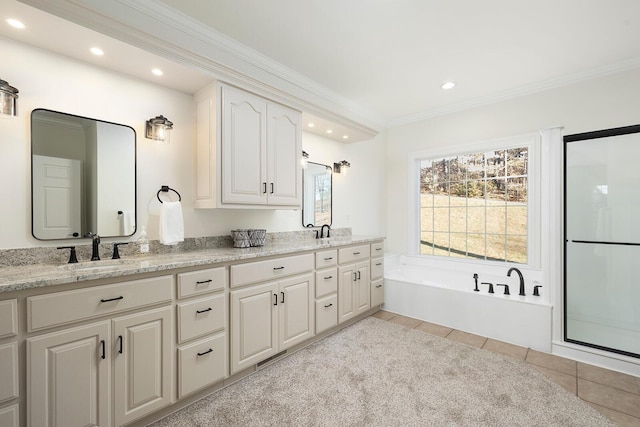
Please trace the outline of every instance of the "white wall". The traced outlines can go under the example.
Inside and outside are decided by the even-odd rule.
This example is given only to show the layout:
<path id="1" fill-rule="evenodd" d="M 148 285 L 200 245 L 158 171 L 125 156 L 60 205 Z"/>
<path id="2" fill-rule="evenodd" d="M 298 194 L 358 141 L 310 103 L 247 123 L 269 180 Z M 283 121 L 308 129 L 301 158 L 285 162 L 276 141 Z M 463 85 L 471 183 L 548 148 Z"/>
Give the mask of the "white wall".
<path id="1" fill-rule="evenodd" d="M 31 236 L 30 114 L 34 108 L 45 108 L 132 126 L 137 132 L 137 195 L 138 225 L 146 225 L 150 239 L 157 239 L 159 205 L 156 194 L 161 185 L 168 185 L 182 193 L 186 237 L 226 235 L 235 227 L 260 227 L 272 231 L 289 231 L 302 229 L 301 211 L 243 210 L 197 210 L 193 208 L 193 164 L 194 112 L 192 96 L 98 68 L 45 51 L 0 38 L 0 50 L 5 58 L 13 59 L 3 63 L 1 77 L 19 89 L 19 117 L 0 121 L 0 180 L 3 184 L 3 208 L 0 212 L 0 249 L 57 245 L 61 242 L 41 242 Z M 336 199 L 334 227 L 352 226 L 355 234 L 382 234 L 384 227 L 384 173 L 384 139 L 380 136 L 373 141 L 348 145 L 336 143 L 326 139 L 303 134 L 303 148 L 312 154 L 311 160 L 330 164 L 344 158 L 352 162 L 352 175 L 335 180 Z M 145 121 L 162 113 L 175 124 L 170 145 L 159 145 L 144 137 Z M 370 179 L 377 190 L 367 196 Z"/>
<path id="2" fill-rule="evenodd" d="M 640 123 L 640 71 L 634 70 L 514 99 L 389 129 L 387 133 L 387 235 L 386 250 L 404 254 L 408 253 L 408 156 L 410 152 L 442 147 L 524 134 L 556 126 L 564 126 L 564 135 L 636 124 Z"/>

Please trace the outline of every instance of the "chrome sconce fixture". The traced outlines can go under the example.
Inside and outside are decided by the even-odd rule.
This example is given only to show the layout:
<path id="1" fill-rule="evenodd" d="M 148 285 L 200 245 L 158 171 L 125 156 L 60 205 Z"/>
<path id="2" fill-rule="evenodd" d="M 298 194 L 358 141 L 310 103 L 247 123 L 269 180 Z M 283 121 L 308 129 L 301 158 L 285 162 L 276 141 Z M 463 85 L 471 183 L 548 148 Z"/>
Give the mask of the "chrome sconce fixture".
<path id="1" fill-rule="evenodd" d="M 307 169 L 308 167 L 308 163 L 309 155 L 306 151 L 302 151 L 301 164 L 301 165 L 303 169 Z"/>
<path id="2" fill-rule="evenodd" d="M 341 173 L 346 174 L 347 172 L 347 168 L 350 168 L 350 163 L 345 160 L 335 163 L 334 161 L 334 172 L 337 173 Z"/>
<path id="3" fill-rule="evenodd" d="M 17 115 L 17 102 L 19 90 L 11 86 L 7 81 L 0 79 L 0 117 L 13 117 Z"/>
<path id="4" fill-rule="evenodd" d="M 168 144 L 170 141 L 170 132 L 173 128 L 173 123 L 163 116 L 164 115 L 160 115 L 146 121 L 146 137 L 160 143 Z"/>

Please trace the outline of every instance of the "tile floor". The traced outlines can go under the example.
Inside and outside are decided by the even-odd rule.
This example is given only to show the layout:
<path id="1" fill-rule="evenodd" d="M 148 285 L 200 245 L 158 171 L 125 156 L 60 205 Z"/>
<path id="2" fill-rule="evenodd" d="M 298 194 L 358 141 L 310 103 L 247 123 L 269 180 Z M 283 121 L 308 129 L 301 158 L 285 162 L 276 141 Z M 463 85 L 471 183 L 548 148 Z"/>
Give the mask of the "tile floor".
<path id="1" fill-rule="evenodd" d="M 624 374 L 556 356 L 461 331 L 388 312 L 383 310 L 372 315 L 378 318 L 445 338 L 451 339 L 493 352 L 502 354 L 525 361 L 570 392 L 576 395 L 614 422 L 623 427 L 630 426 L 640 427 L 640 378 Z"/>

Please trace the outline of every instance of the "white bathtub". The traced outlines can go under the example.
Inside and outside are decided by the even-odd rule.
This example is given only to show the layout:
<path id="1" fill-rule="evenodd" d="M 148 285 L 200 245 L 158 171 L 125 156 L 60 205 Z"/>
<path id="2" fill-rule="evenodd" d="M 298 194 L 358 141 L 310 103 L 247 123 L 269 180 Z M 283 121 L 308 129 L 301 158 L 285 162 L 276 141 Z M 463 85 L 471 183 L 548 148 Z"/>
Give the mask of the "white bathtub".
<path id="1" fill-rule="evenodd" d="M 490 282 L 494 284 L 494 294 L 488 294 L 488 285 L 479 285 L 480 292 L 474 292 L 473 265 L 463 270 L 453 264 L 436 267 L 420 265 L 421 261 L 413 261 L 411 257 L 393 257 L 385 260 L 385 272 L 384 276 L 385 292 L 384 309 L 396 313 L 521 346 L 549 353 L 551 352 L 552 330 L 552 308 L 546 295 L 550 293 L 544 287 L 540 289 L 541 296 L 532 296 L 532 281 L 536 279 L 534 271 L 532 279 L 524 271 L 527 296 L 519 296 L 518 276 L 507 277 L 506 272 L 509 267 L 479 267 L 480 282 Z M 495 287 L 495 283 L 504 283 L 509 285 L 511 295 L 503 295 L 504 287 Z"/>

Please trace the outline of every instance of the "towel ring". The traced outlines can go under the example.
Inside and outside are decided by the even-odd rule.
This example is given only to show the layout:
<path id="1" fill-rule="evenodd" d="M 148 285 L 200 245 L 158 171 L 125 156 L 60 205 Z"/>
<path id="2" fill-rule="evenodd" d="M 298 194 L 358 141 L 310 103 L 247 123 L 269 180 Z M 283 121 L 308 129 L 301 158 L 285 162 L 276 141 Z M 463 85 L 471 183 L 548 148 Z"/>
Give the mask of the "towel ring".
<path id="1" fill-rule="evenodd" d="M 176 191 L 176 190 L 169 187 L 170 186 L 163 185 L 159 191 L 157 193 L 157 197 L 160 203 L 163 203 L 159 196 L 161 192 L 166 192 L 171 191 L 175 192 L 178 196 L 179 197 L 179 201 L 181 201 L 181 197 L 180 193 Z"/>

